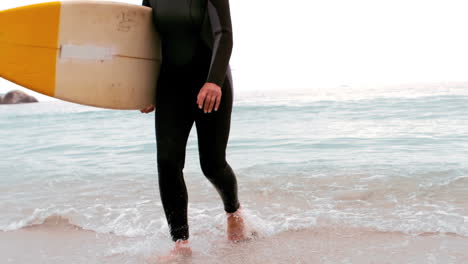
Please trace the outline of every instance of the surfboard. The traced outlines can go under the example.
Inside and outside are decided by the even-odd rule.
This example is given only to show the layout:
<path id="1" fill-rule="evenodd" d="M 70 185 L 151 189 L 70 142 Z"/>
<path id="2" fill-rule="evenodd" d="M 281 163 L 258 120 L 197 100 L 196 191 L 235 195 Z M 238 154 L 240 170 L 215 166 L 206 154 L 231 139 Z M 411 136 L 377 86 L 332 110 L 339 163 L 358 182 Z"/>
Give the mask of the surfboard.
<path id="1" fill-rule="evenodd" d="M 0 11 L 0 77 L 37 92 L 70 102 L 99 107 L 115 109 L 140 109 L 154 102 L 155 91 L 161 63 L 160 39 L 154 26 L 152 10 L 147 7 L 122 3 L 97 1 L 58 1 L 26 6 Z"/>

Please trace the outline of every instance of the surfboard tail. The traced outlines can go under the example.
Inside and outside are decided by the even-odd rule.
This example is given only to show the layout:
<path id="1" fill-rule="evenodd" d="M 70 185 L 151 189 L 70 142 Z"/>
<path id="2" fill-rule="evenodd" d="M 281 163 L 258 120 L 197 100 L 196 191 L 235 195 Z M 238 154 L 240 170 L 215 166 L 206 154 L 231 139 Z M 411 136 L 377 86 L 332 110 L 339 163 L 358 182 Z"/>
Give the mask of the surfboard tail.
<path id="1" fill-rule="evenodd" d="M 59 50 L 58 43 L 58 36 L 60 21 L 61 2 L 49 2 L 0 11 L 0 77 L 7 79 L 22 86 L 46 95 L 53 96 L 55 87 L 56 56 Z"/>

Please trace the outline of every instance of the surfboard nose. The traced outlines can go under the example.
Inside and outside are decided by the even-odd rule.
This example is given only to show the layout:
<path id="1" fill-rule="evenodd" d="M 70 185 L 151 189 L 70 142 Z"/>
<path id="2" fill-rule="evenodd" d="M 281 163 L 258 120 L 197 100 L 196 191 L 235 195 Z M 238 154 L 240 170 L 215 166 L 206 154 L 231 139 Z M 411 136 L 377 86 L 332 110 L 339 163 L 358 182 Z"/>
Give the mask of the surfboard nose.
<path id="1" fill-rule="evenodd" d="M 60 17 L 61 3 L 59 2 L 44 3 L 0 11 L 0 77 L 4 78 L 25 87 L 30 88 L 44 94 L 53 96 L 55 87 L 55 80 L 56 60 L 58 48 L 58 37 Z"/>

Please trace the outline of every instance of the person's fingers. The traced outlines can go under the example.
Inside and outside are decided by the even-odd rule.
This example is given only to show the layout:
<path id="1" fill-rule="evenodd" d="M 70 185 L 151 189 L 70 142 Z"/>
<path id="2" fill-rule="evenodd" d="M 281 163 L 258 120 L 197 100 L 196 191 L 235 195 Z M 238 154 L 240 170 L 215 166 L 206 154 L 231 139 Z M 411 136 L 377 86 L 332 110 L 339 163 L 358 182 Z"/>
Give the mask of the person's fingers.
<path id="1" fill-rule="evenodd" d="M 211 103 L 214 99 L 215 98 L 211 95 L 210 94 L 207 98 L 209 99 L 207 100 L 205 100 L 205 113 L 209 113 L 211 111 L 210 107 Z"/>
<path id="2" fill-rule="evenodd" d="M 199 107 L 199 109 L 202 109 L 204 104 L 204 102 L 206 98 L 206 93 L 202 91 L 203 92 L 200 92 L 197 98 L 197 103 Z"/>
<path id="3" fill-rule="evenodd" d="M 149 113 L 153 111 L 154 109 L 155 111 L 155 107 L 154 105 L 150 105 L 150 106 L 145 107 L 147 108 L 140 109 L 140 112 L 143 113 Z"/>
<path id="4" fill-rule="evenodd" d="M 212 96 L 211 95 L 207 95 L 207 96 L 204 103 L 204 112 L 207 113 L 209 112 L 209 106 L 212 99 Z"/>
<path id="5" fill-rule="evenodd" d="M 216 95 L 212 97 L 209 103 L 208 110 L 209 114 L 210 113 L 212 112 L 217 99 L 217 96 Z"/>
<path id="6" fill-rule="evenodd" d="M 214 110 L 217 111 L 218 111 L 220 105 L 221 99 L 221 95 L 220 95 L 216 98 L 216 102 Z"/>
<path id="7" fill-rule="evenodd" d="M 221 100 L 222 93 L 220 89 L 214 89 L 217 87 L 213 87 L 206 85 L 200 90 L 200 91 L 197 97 L 197 102 L 199 109 L 201 109 L 206 113 L 211 113 L 214 109 L 216 112 L 219 107 Z"/>

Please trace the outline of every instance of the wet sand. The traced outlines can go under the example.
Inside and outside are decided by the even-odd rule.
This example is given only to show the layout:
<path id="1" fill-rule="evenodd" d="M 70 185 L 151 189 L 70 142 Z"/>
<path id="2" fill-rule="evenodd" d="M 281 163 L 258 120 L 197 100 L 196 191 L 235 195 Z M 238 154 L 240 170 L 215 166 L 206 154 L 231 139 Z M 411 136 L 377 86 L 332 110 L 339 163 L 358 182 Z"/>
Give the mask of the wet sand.
<path id="1" fill-rule="evenodd" d="M 444 234 L 430 233 L 414 236 L 408 235 L 398 232 L 382 232 L 360 228 L 328 227 L 321 228 L 317 228 L 295 231 L 290 231 L 268 237 L 261 237 L 249 242 L 235 244 L 224 241 L 210 242 L 202 238 L 193 238 L 191 243 L 194 250 L 193 258 L 180 260 L 172 263 L 243 263 L 385 263 L 468 263 L 468 238 L 452 234 Z M 112 253 L 112 249 L 126 245 L 141 245 L 148 237 L 135 237 L 131 238 L 108 234 L 100 234 L 77 227 L 60 218 L 50 218 L 43 224 L 23 228 L 19 230 L 6 232 L 0 232 L 0 255 L 1 263 L 138 263 L 148 263 L 144 260 L 151 254 L 159 254 L 163 253 L 161 248 L 152 252 L 128 253 Z M 161 241 L 161 244 L 168 245 L 169 241 Z M 158 241 L 152 243 L 157 247 Z"/>
<path id="2" fill-rule="evenodd" d="M 234 252 L 233 248 L 238 247 L 243 254 L 233 254 L 237 260 L 233 259 L 224 263 L 380 263 L 468 263 L 468 238 L 452 235 L 428 234 L 416 236 L 412 236 L 397 232 L 380 232 L 355 228 L 344 229 L 324 228 L 318 228 L 314 230 L 304 230 L 279 234 L 275 236 L 256 240 L 252 243 L 237 245 L 225 252 L 229 255 L 228 251 Z M 207 259 L 199 263 L 215 263 Z M 216 254 L 221 260 L 222 254 Z"/>

